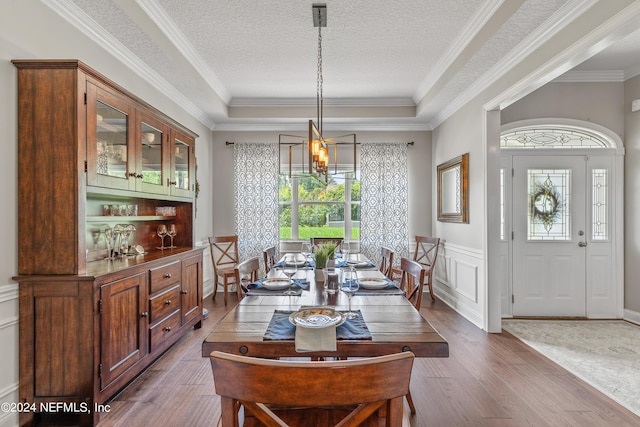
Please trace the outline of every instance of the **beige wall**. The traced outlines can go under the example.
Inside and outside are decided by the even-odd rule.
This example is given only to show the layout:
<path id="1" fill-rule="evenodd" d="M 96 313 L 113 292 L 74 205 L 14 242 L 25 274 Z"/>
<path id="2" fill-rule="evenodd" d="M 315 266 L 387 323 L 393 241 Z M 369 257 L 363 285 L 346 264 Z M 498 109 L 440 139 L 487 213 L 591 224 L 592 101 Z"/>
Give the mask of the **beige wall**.
<path id="1" fill-rule="evenodd" d="M 408 165 L 409 173 L 409 235 L 430 235 L 432 223 L 432 183 L 431 132 L 357 132 L 357 142 L 414 142 L 413 146 L 408 147 L 409 157 Z M 278 142 L 278 132 L 231 132 L 213 131 L 213 137 L 211 167 L 212 171 L 213 217 L 213 233 L 218 235 L 234 233 L 233 178 L 233 146 L 226 146 L 226 141 L 235 142 Z"/>
<path id="2" fill-rule="evenodd" d="M 640 213 L 640 164 L 640 111 L 631 112 L 631 100 L 640 99 L 640 75 L 624 83 L 624 112 L 625 124 L 624 128 L 625 140 L 625 249 L 625 299 L 624 303 L 625 309 L 640 313 L 640 261 Z"/>
<path id="3" fill-rule="evenodd" d="M 622 138 L 624 130 L 624 98 L 625 86 L 622 82 L 604 83 L 594 83 L 582 82 L 578 83 L 560 82 L 551 82 L 535 91 L 501 111 L 501 124 L 506 124 L 517 121 L 538 118 L 567 118 L 592 122 L 608 128 Z"/>

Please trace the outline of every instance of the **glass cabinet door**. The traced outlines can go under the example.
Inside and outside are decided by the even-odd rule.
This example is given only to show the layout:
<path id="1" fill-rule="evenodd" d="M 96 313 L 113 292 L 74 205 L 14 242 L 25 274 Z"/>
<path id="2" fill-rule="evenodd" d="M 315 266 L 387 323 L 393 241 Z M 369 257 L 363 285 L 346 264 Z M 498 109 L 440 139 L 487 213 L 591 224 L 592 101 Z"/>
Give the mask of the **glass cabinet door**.
<path id="1" fill-rule="evenodd" d="M 171 194 L 178 196 L 191 197 L 195 188 L 194 158 L 195 154 L 193 150 L 194 143 L 193 139 L 183 134 L 174 131 L 172 137 L 170 183 Z"/>
<path id="2" fill-rule="evenodd" d="M 137 175 L 137 190 L 150 193 L 163 194 L 168 194 L 167 180 L 169 163 L 168 156 L 168 126 L 164 123 L 144 113 L 138 112 L 138 131 L 137 140 L 139 141 L 138 152 L 139 164 L 136 169 L 139 173 Z"/>
<path id="3" fill-rule="evenodd" d="M 89 83 L 87 90 L 87 177 L 89 185 L 122 189 L 135 189 L 135 171 L 132 162 L 135 152 L 129 142 L 131 133 L 133 108 L 127 102 L 111 93 Z"/>

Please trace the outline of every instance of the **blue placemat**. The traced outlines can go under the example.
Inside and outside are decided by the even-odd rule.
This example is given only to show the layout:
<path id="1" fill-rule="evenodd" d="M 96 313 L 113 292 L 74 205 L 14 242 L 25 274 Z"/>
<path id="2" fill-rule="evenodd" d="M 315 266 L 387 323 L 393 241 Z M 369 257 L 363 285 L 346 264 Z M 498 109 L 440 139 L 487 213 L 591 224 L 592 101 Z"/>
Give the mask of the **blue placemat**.
<path id="1" fill-rule="evenodd" d="M 311 259 L 307 259 L 303 265 L 299 266 L 299 268 L 304 269 L 311 269 L 315 268 L 315 262 Z M 284 261 L 279 261 L 272 266 L 272 268 L 282 268 L 286 265 Z"/>
<path id="2" fill-rule="evenodd" d="M 269 325 L 263 337 L 264 340 L 294 340 L 296 328 L 289 320 L 289 316 L 294 311 L 275 310 Z M 354 310 L 358 315 L 353 319 L 348 319 L 341 325 L 336 328 L 336 336 L 337 340 L 371 340 L 372 338 L 360 311 L 361 310 Z"/>
<path id="3" fill-rule="evenodd" d="M 274 290 L 268 289 L 262 286 L 262 280 L 258 280 L 247 285 L 247 295 L 284 295 L 284 292 L 288 289 Z M 295 291 L 297 295 L 301 295 L 303 290 L 308 290 L 310 285 L 308 280 L 298 279 L 294 279 L 292 284 L 291 289 Z"/>
<path id="4" fill-rule="evenodd" d="M 346 261 L 342 260 L 336 260 L 336 268 L 354 267 L 355 269 L 359 269 L 363 268 L 367 269 L 376 267 L 376 265 L 369 261 L 360 265 L 358 264 L 350 264 Z"/>

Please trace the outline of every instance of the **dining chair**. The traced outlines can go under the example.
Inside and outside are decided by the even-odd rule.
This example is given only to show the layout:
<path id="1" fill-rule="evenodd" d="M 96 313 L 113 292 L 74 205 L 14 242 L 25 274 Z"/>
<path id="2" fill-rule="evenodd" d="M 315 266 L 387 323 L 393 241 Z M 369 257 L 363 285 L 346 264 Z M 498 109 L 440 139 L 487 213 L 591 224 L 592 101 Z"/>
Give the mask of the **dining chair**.
<path id="1" fill-rule="evenodd" d="M 276 263 L 275 257 L 276 255 L 276 248 L 274 245 L 263 250 L 263 258 L 265 271 L 265 275 L 269 273 L 269 272 L 273 267 Z"/>
<path id="2" fill-rule="evenodd" d="M 362 426 L 379 426 L 379 416 L 385 415 L 386 426 L 399 427 L 409 422 L 404 410 L 403 397 L 408 391 L 414 355 L 411 351 L 369 358 L 325 361 L 276 360 L 249 357 L 213 351 L 210 358 L 216 392 L 221 398 L 221 420 L 218 425 L 224 427 L 238 427 L 240 406 L 244 408 L 245 426 L 249 418 L 256 417 L 263 425 L 275 426 L 302 425 L 311 427 L 321 425 Z"/>
<path id="3" fill-rule="evenodd" d="M 415 307 L 418 311 L 420 308 L 424 284 L 424 271 L 425 271 L 419 263 L 403 257 L 402 256 L 400 264 L 401 277 L 400 288 L 405 291 L 405 296 Z M 416 413 L 415 406 L 410 391 L 406 395 L 408 405 L 412 414 Z"/>
<path id="4" fill-rule="evenodd" d="M 247 291 L 247 284 L 258 280 L 260 265 L 260 261 L 259 257 L 253 257 L 238 264 L 234 270 L 234 281 L 238 284 L 237 291 L 238 300 L 241 300 Z"/>
<path id="5" fill-rule="evenodd" d="M 224 304 L 227 305 L 228 301 L 228 287 L 235 284 L 235 274 L 234 270 L 239 262 L 238 243 L 238 235 L 232 235 L 230 236 L 219 236 L 209 237 L 210 250 L 214 273 L 214 285 L 213 300 L 215 300 L 220 279 L 222 281 L 224 292 Z"/>
<path id="6" fill-rule="evenodd" d="M 393 264 L 394 252 L 391 248 L 383 247 L 381 249 L 381 261 L 379 271 L 392 281 L 393 279 Z"/>
<path id="7" fill-rule="evenodd" d="M 433 272 L 435 268 L 438 252 L 440 239 L 435 237 L 416 236 L 416 245 L 413 260 L 419 263 L 425 269 L 424 278 L 428 287 L 432 301 L 435 301 L 433 289 Z"/>
<path id="8" fill-rule="evenodd" d="M 400 267 L 401 274 L 400 288 L 405 291 L 406 298 L 419 310 L 421 304 L 422 294 L 424 286 L 424 276 L 425 270 L 419 263 L 403 257 L 401 258 Z"/>

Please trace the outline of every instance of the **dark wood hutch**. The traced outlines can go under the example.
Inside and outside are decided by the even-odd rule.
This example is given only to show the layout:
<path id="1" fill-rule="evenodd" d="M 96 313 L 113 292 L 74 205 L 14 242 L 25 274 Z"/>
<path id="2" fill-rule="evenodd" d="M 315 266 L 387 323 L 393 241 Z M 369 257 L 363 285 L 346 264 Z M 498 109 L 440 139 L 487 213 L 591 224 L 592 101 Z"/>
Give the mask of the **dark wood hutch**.
<path id="1" fill-rule="evenodd" d="M 202 326 L 202 249 L 194 248 L 195 152 L 196 134 L 77 60 L 13 60 L 18 72 L 18 275 L 13 279 L 19 282 L 19 382 L 20 401 L 40 408 L 43 402 L 67 402 L 82 426 L 95 424 L 100 416 L 94 409 L 114 395 L 192 327 Z M 175 225 L 174 247 L 163 249 L 156 231 L 159 225 Z M 54 413 L 21 413 L 20 425 L 28 425 L 56 417 Z M 106 238 L 127 229 L 128 240 L 121 232 L 116 240 Z M 107 239 L 115 244 L 112 252 L 106 245 Z M 169 236 L 163 244 L 169 246 Z"/>

